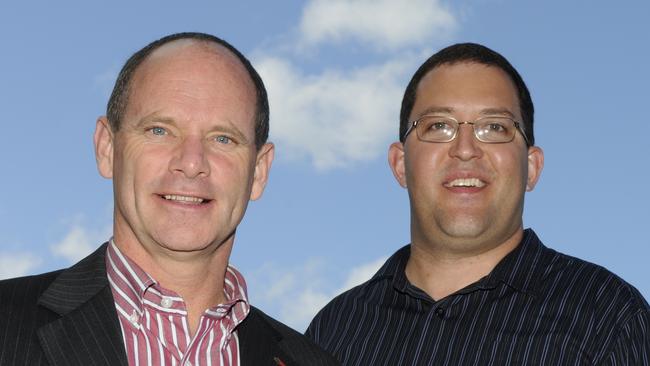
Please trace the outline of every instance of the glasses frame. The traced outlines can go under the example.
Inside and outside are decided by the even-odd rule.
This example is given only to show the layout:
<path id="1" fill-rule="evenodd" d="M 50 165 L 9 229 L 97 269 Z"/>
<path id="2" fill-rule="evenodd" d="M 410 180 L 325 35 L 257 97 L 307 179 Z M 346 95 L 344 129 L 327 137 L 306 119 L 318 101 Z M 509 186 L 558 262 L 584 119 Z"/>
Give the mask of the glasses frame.
<path id="1" fill-rule="evenodd" d="M 459 121 L 455 118 L 451 116 L 438 116 L 451 120 L 457 124 L 457 126 L 452 137 L 445 141 L 431 141 L 422 139 L 417 131 L 417 126 L 418 122 L 427 117 L 435 117 L 438 115 L 432 115 L 428 114 L 420 117 L 408 123 L 411 125 L 407 130 L 404 136 L 404 141 L 413 130 L 416 130 L 416 134 L 419 140 L 423 142 L 436 143 L 447 143 L 453 141 L 458 135 L 461 125 L 466 124 L 471 125 L 474 137 L 479 141 L 483 143 L 493 144 L 506 143 L 512 142 L 516 134 L 513 134 L 511 139 L 507 141 L 485 141 L 480 138 L 475 127 L 477 121 L 488 118 L 501 118 L 511 120 L 515 126 L 516 130 L 520 132 L 526 143 L 526 145 L 530 147 L 531 145 L 522 128 L 521 123 L 510 117 L 504 116 L 486 116 L 480 117 L 472 121 Z"/>

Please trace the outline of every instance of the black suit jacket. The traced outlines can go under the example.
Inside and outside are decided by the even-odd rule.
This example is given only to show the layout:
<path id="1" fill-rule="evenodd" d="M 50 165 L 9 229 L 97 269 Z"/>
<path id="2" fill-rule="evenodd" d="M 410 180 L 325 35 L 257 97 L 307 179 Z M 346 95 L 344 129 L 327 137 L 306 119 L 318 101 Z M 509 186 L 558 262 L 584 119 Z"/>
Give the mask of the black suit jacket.
<path id="1" fill-rule="evenodd" d="M 68 269 L 32 276 L 0 281 L 0 365 L 128 365 L 113 297 L 106 276 L 105 261 L 106 243 L 95 252 Z M 276 357 L 286 365 L 340 365 L 337 361 L 319 348 L 307 338 L 251 306 L 251 312 L 238 328 L 241 360 L 241 365 L 266 365 L 277 366 Z"/>

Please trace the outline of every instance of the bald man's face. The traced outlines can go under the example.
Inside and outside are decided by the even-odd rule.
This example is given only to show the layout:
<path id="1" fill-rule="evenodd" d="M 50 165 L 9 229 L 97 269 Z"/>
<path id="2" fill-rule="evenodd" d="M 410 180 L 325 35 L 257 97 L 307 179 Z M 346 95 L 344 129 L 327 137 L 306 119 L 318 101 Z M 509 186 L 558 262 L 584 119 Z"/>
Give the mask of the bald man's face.
<path id="1" fill-rule="evenodd" d="M 182 40 L 172 42 L 159 48 L 139 67 L 132 81 L 129 101 L 119 131 L 113 134 L 108 127 L 107 121 L 100 119 L 96 136 L 99 169 L 102 175 L 113 179 L 115 200 L 115 241 L 122 245 L 140 244 L 148 251 L 193 251 L 209 249 L 233 240 L 236 227 L 244 215 L 248 200 L 258 198 L 262 193 L 273 156 L 273 147 L 269 143 L 258 150 L 255 145 L 255 128 L 256 98 L 255 87 L 245 68 L 234 55 L 220 46 Z"/>

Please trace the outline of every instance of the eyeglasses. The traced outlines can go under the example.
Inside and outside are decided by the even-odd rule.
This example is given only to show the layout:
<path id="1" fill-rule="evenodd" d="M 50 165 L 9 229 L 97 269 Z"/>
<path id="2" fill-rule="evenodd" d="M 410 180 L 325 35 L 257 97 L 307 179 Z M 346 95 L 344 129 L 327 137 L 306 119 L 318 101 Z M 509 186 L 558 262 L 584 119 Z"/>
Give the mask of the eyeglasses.
<path id="1" fill-rule="evenodd" d="M 521 133 L 528 147 L 530 145 L 526 136 L 521 127 L 520 123 L 508 117 L 498 116 L 487 116 L 479 118 L 473 121 L 466 121 L 460 122 L 453 117 L 433 115 L 425 115 L 411 122 L 404 136 L 404 140 L 415 129 L 418 137 L 421 141 L 441 143 L 450 142 L 454 140 L 457 136 L 460 125 L 465 124 L 472 125 L 475 137 L 480 141 L 486 143 L 504 143 L 511 142 L 514 138 L 517 130 Z"/>

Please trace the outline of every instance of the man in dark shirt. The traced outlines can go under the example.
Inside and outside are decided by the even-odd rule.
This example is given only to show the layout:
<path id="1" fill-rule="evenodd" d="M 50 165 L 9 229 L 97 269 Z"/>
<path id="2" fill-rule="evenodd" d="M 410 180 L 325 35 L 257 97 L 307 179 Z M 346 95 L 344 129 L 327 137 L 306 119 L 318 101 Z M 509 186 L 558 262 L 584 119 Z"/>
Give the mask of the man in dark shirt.
<path id="1" fill-rule="evenodd" d="M 411 210 L 411 243 L 397 251 L 369 281 L 337 297 L 316 316 L 306 334 L 346 365 L 554 365 L 592 364 L 650 365 L 650 307 L 636 289 L 602 267 L 557 252 L 544 246 L 532 230 L 522 228 L 524 193 L 534 188 L 543 167 L 543 151 L 533 143 L 533 104 L 526 85 L 519 74 L 503 56 L 483 46 L 475 44 L 458 44 L 446 48 L 430 57 L 415 73 L 405 92 L 400 117 L 400 141 L 390 145 L 389 164 L 399 184 L 408 190 Z"/>

